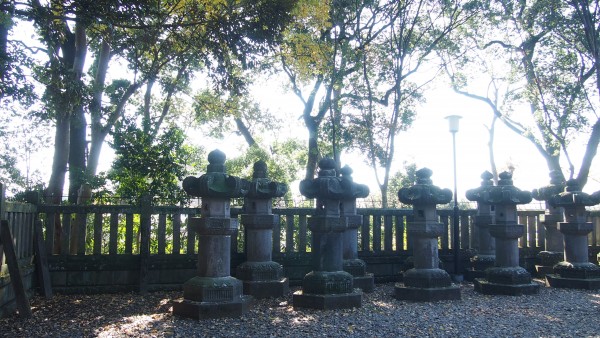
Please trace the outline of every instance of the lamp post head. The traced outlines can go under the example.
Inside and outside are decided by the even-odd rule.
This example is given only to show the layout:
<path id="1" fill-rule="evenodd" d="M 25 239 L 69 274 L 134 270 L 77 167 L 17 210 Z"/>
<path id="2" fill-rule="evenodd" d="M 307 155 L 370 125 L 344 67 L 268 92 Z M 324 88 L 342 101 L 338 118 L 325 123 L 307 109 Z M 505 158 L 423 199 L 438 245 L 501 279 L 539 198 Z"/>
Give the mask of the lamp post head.
<path id="1" fill-rule="evenodd" d="M 448 118 L 449 126 L 449 130 L 451 133 L 455 133 L 459 131 L 459 121 L 462 117 L 458 115 L 450 115 L 445 117 L 447 120 Z"/>

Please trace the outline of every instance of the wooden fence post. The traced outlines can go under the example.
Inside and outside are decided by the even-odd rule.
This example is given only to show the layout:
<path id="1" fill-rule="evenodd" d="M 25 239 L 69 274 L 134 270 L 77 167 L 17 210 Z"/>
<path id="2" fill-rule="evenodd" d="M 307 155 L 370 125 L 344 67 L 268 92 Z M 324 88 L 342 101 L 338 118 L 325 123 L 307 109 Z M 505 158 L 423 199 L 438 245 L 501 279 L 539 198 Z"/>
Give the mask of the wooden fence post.
<path id="1" fill-rule="evenodd" d="M 148 290 L 148 267 L 150 251 L 150 231 L 152 207 L 152 198 L 148 195 L 144 195 L 141 199 L 140 229 L 140 254 L 139 252 L 140 260 L 139 285 L 139 294 L 146 294 Z"/>
<path id="2" fill-rule="evenodd" d="M 6 213 L 6 209 L 5 190 L 5 186 L 4 184 L 0 182 L 0 221 L 5 220 L 7 216 Z M 3 249 L 2 241 L 0 241 L 0 268 L 2 265 L 4 252 Z"/>
<path id="3" fill-rule="evenodd" d="M 42 223 L 42 220 L 34 220 L 34 244 L 35 260 L 36 274 L 38 278 L 38 282 L 41 290 L 41 294 L 46 298 L 51 298 L 53 293 L 52 290 L 48 265 L 47 262 L 46 250 L 44 246 Z"/>

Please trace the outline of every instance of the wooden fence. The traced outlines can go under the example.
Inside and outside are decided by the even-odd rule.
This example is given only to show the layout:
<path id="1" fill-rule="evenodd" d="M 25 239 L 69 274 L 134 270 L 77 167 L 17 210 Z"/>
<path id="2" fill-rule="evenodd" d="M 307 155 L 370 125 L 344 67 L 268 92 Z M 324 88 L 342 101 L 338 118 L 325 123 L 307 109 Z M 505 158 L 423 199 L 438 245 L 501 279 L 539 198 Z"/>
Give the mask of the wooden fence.
<path id="1" fill-rule="evenodd" d="M 140 291 L 163 289 L 179 289 L 183 282 L 195 275 L 197 256 L 197 238 L 193 228 L 188 227 L 189 218 L 199 214 L 201 209 L 170 206 L 156 206 L 146 203 L 141 206 L 111 205 L 64 206 L 15 204 L 6 203 L 6 217 L 10 222 L 25 273 L 31 275 L 33 223 L 37 219 L 43 221 L 45 243 L 52 284 L 55 291 L 66 293 Z M 411 239 L 407 238 L 406 225 L 412 214 L 412 209 L 357 209 L 364 221 L 359 230 L 359 257 L 366 261 L 369 271 L 374 272 L 377 282 L 396 281 L 411 250 Z M 283 265 L 285 275 L 289 277 L 292 284 L 298 284 L 310 269 L 311 233 L 307 226 L 307 221 L 314 209 L 303 208 L 273 209 L 280 219 L 273 232 L 273 259 Z M 533 268 L 537 253 L 544 246 L 544 228 L 537 220 L 542 211 L 518 211 L 519 222 L 525 225 L 526 232 L 519 242 L 521 249 L 521 264 L 527 268 Z M 466 268 L 473 248 L 477 250 L 477 230 L 473 223 L 474 210 L 460 210 L 460 225 L 461 265 Z M 453 265 L 451 223 L 453 210 L 439 210 L 438 214 L 448 230 L 439 240 L 440 257 L 450 272 Z M 242 223 L 238 235 L 232 238 L 232 268 L 244 261 L 245 237 Z M 590 258 L 593 262 L 600 248 L 600 212 L 590 212 L 590 220 L 596 225 L 590 236 Z M 242 210 L 232 207 L 232 217 L 238 217 Z M 7 276 L 0 276 L 0 285 L 7 285 Z M 3 263 L 1 271 L 6 271 Z"/>
<path id="2" fill-rule="evenodd" d="M 37 210 L 35 205 L 22 203 L 9 203 L 5 202 L 3 194 L 0 193 L 0 219 L 4 220 L 8 220 L 11 236 L 13 240 L 16 257 L 23 282 L 23 286 L 28 295 L 32 295 L 34 282 L 34 245 L 33 241 L 34 235 L 34 221 L 37 214 Z M 13 312 L 16 307 L 16 300 L 15 289 L 12 285 L 5 253 L 0 240 L 0 318 L 9 313 Z M 0 183 L 0 191 L 3 189 Z"/>

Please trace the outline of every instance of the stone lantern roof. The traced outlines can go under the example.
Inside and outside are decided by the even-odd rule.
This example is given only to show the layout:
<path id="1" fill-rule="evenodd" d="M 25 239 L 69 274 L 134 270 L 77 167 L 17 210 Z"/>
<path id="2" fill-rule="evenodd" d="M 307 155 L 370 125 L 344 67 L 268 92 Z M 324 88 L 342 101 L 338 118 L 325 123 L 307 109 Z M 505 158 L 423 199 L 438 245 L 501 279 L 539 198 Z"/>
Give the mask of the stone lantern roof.
<path id="1" fill-rule="evenodd" d="M 190 176 L 186 177 L 182 183 L 183 190 L 190 195 L 197 197 L 228 198 L 233 198 L 244 197 L 247 193 L 247 183 L 240 178 L 226 174 L 224 165 L 226 157 L 225 153 L 217 149 L 210 152 L 208 156 L 209 165 L 207 167 L 207 172 L 199 177 Z"/>
<path id="2" fill-rule="evenodd" d="M 267 178 L 267 164 L 261 160 L 254 163 L 253 180 L 247 182 L 248 187 L 248 191 L 245 197 L 256 199 L 269 199 L 284 196 L 288 189 L 287 184 L 272 181 Z"/>
<path id="3" fill-rule="evenodd" d="M 548 201 L 552 206 L 557 207 L 564 207 L 566 208 L 591 206 L 596 205 L 600 203 L 600 193 L 589 194 L 582 192 L 579 184 L 576 179 L 571 179 L 566 182 L 566 185 L 563 192 L 550 197 Z"/>
<path id="4" fill-rule="evenodd" d="M 539 201 L 545 201 L 549 199 L 553 196 L 561 193 L 565 188 L 565 183 L 562 175 L 559 171 L 553 170 L 550 173 L 550 184 L 547 186 L 532 190 L 532 197 Z"/>
<path id="5" fill-rule="evenodd" d="M 483 202 L 488 204 L 499 205 L 507 205 L 526 204 L 532 201 L 531 191 L 523 191 L 517 188 L 513 184 L 512 173 L 508 172 L 503 172 L 498 175 L 500 179 L 497 186 L 490 187 L 488 196 Z"/>
<path id="6" fill-rule="evenodd" d="M 425 205 L 448 204 L 452 199 L 452 191 L 448 189 L 442 189 L 432 184 L 431 175 L 432 177 L 432 170 L 428 168 L 421 168 L 416 173 L 417 179 L 414 186 L 406 188 L 401 188 L 398 192 L 398 197 L 401 203 L 416 205 L 416 204 Z"/>
<path id="7" fill-rule="evenodd" d="M 313 179 L 306 179 L 301 181 L 299 187 L 301 194 L 308 198 L 314 198 L 340 200 L 343 199 L 345 195 L 339 179 L 336 175 L 335 164 L 334 160 L 330 158 L 322 158 L 318 164 L 319 170 L 317 178 Z"/>
<path id="8" fill-rule="evenodd" d="M 490 189 L 494 187 L 492 179 L 493 175 L 488 171 L 484 171 L 480 176 L 482 179 L 480 187 L 472 189 L 466 191 L 466 198 L 471 201 L 475 201 L 479 203 L 487 203 L 489 193 Z"/>
<path id="9" fill-rule="evenodd" d="M 341 176 L 340 183 L 345 195 L 345 199 L 351 199 L 364 198 L 369 195 L 369 187 L 366 185 L 353 182 L 352 174 L 353 170 L 347 165 L 346 165 L 340 169 Z"/>

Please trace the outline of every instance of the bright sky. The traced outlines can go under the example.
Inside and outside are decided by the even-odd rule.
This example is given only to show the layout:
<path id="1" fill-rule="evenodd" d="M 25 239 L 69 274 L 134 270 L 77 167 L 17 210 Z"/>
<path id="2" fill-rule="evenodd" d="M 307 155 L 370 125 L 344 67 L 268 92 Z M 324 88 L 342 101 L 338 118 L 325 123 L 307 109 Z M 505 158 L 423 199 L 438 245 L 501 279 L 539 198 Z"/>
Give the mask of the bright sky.
<path id="1" fill-rule="evenodd" d="M 427 167 L 433 170 L 432 180 L 434 184 L 443 188 L 453 189 L 452 136 L 448 129 L 448 121 L 444 118 L 449 115 L 461 115 L 460 129 L 456 136 L 457 156 L 457 183 L 459 200 L 465 200 L 465 191 L 480 186 L 480 174 L 486 170 L 490 170 L 488 148 L 488 133 L 485 125 L 489 126 L 492 120 L 491 110 L 484 104 L 457 94 L 447 87 L 426 91 L 427 102 L 418 109 L 417 118 L 410 130 L 401 133 L 397 138 L 393 171 L 402 170 L 403 161 L 416 163 L 418 168 Z M 523 190 L 530 190 L 544 186 L 549 183 L 548 169 L 542 157 L 530 142 L 518 136 L 498 121 L 496 125 L 495 142 L 495 160 L 499 171 L 505 170 L 509 162 L 516 168 L 513 178 L 515 186 Z M 270 79 L 256 86 L 254 94 L 263 107 L 280 116 L 287 116 L 290 120 L 289 131 L 284 130 L 283 135 L 289 135 L 306 140 L 307 132 L 301 119 L 302 106 L 298 98 L 289 91 L 284 93 L 284 85 Z M 372 170 L 363 161 L 361 155 L 351 154 L 342 156 L 342 165 L 349 164 L 354 170 L 354 177 L 356 182 L 367 184 L 371 187 L 371 197 L 380 195 Z M 231 136 L 223 140 L 215 140 L 212 145 L 213 149 L 218 148 L 226 152 L 229 158 L 233 157 L 244 142 L 241 136 Z M 47 150 L 34 159 L 33 167 L 41 171 L 47 182 L 50 175 L 52 143 Z M 594 165 L 587 185 L 584 190 L 591 193 L 600 189 L 600 170 L 593 170 L 599 166 Z M 112 151 L 106 143 L 102 150 L 102 162 L 99 167 L 99 171 L 105 171 L 109 168 L 113 158 Z M 581 152 L 572 154 L 577 171 L 588 135 L 583 139 L 579 140 Z M 200 142 L 210 150 L 206 143 L 206 138 L 200 136 Z"/>
<path id="2" fill-rule="evenodd" d="M 417 163 L 417 168 L 428 167 L 433 171 L 432 181 L 436 186 L 453 190 L 453 178 L 452 135 L 449 131 L 448 120 L 444 118 L 449 115 L 461 115 L 459 131 L 456 135 L 458 200 L 466 200 L 464 191 L 480 186 L 480 175 L 486 170 L 491 171 L 489 161 L 487 126 L 491 125 L 492 113 L 488 106 L 478 101 L 457 94 L 449 88 L 438 88 L 426 92 L 427 102 L 419 108 L 417 118 L 410 129 L 397 137 L 393 171 L 401 170 L 404 161 Z M 495 137 L 494 146 L 496 166 L 499 172 L 506 170 L 510 163 L 515 167 L 513 178 L 515 186 L 523 190 L 532 190 L 549 184 L 548 169 L 542 156 L 531 143 L 516 134 L 498 120 L 495 126 Z M 290 93 L 284 95 L 281 87 L 269 88 L 262 87 L 257 96 L 266 106 L 275 111 L 279 110 L 291 116 L 293 121 L 289 133 L 305 140 L 307 132 L 302 121 L 298 119 L 301 115 L 302 107 L 297 97 Z M 347 164 L 354 169 L 354 178 L 356 182 L 367 184 L 371 187 L 371 196 L 375 195 L 379 196 L 379 190 L 371 168 L 364 164 L 362 156 L 353 154 L 342 156 L 342 165 Z M 593 168 L 588 183 L 584 190 L 590 193 L 600 189 L 600 173 Z M 572 154 L 577 170 L 583 154 L 585 139 L 579 140 L 581 152 Z M 217 146 L 227 147 L 228 140 Z M 265 86 L 273 85 L 273 81 Z"/>
<path id="3" fill-rule="evenodd" d="M 483 171 L 490 170 L 487 144 L 488 140 L 487 127 L 492 122 L 491 110 L 484 104 L 455 93 L 450 89 L 439 89 L 426 91 L 427 102 L 419 108 L 417 118 L 411 128 L 397 137 L 396 150 L 392 172 L 402 169 L 403 162 L 416 163 L 418 168 L 427 167 L 433 171 L 432 182 L 439 187 L 453 189 L 452 136 L 448 129 L 448 121 L 444 118 L 449 115 L 461 115 L 459 131 L 456 135 L 457 159 L 457 184 L 459 201 L 465 201 L 465 191 L 479 186 L 481 181 L 480 176 Z M 549 184 L 548 170 L 542 156 L 537 151 L 528 141 L 518 136 L 498 121 L 496 125 L 495 144 L 494 142 L 496 164 L 499 171 L 505 170 L 510 162 L 516 168 L 513 177 L 515 186 L 523 190 L 531 190 Z M 284 129 L 283 135 L 289 135 L 306 140 L 307 132 L 301 119 L 302 106 L 298 98 L 290 92 L 285 93 L 282 85 L 272 81 L 268 81 L 258 86 L 254 95 L 264 108 L 268 108 L 273 113 L 286 116 L 290 119 L 289 130 Z M 347 164 L 353 168 L 355 182 L 370 185 L 371 197 L 379 199 L 379 190 L 371 168 L 366 165 L 360 155 L 346 153 L 342 158 L 342 165 Z M 209 151 L 217 148 L 226 152 L 228 158 L 236 156 L 245 143 L 242 137 L 232 135 L 224 140 L 216 140 L 208 147 L 203 136 L 196 142 L 206 147 Z M 52 156 L 50 144 L 48 150 L 34 161 L 33 165 L 40 164 L 47 183 Z M 106 143 L 102 150 L 99 172 L 108 170 L 113 159 L 112 150 Z M 589 193 L 600 190 L 600 174 L 594 165 L 585 191 Z M 585 140 L 579 140 L 581 153 L 572 154 L 576 167 L 580 163 Z M 297 191 L 297 187 L 292 186 L 293 191 Z"/>

